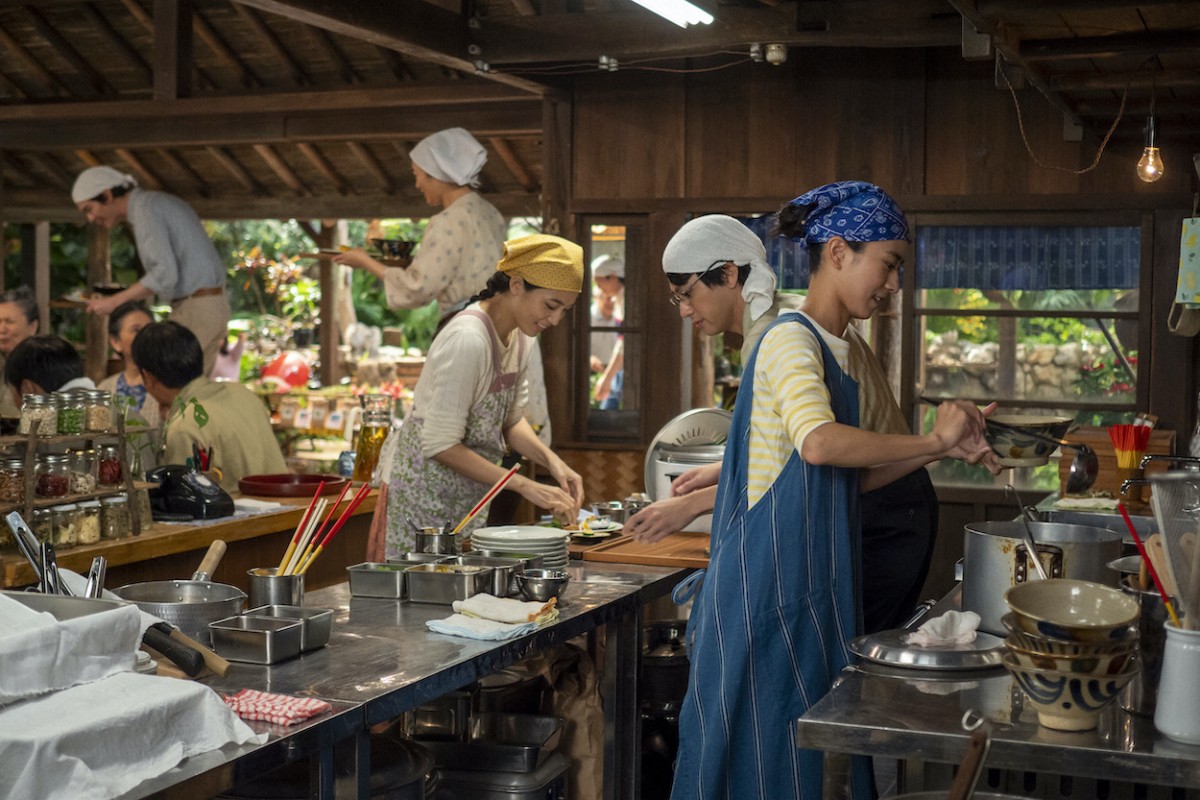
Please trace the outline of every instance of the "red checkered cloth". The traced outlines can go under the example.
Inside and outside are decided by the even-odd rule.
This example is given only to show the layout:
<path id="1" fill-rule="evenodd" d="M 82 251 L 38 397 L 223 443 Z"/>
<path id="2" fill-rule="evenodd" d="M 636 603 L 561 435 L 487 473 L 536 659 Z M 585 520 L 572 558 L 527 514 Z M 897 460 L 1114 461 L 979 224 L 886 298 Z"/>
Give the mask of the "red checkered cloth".
<path id="1" fill-rule="evenodd" d="M 235 695 L 223 696 L 224 703 L 241 718 L 245 720 L 259 720 L 286 726 L 300 722 L 316 715 L 332 710 L 331 703 L 314 698 L 305 698 L 264 692 L 248 689 L 244 689 Z"/>

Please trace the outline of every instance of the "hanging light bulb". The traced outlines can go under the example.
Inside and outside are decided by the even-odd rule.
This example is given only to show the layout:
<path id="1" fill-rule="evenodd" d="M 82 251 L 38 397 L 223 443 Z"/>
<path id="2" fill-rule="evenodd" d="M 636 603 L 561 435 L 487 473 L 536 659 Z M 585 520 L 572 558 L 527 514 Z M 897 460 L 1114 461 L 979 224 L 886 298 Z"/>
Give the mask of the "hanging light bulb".
<path id="1" fill-rule="evenodd" d="M 1137 164 L 1136 171 L 1140 180 L 1147 183 L 1155 182 L 1163 176 L 1164 166 L 1157 143 L 1156 134 L 1156 122 L 1153 112 L 1147 119 L 1145 131 L 1145 143 L 1142 155 Z"/>

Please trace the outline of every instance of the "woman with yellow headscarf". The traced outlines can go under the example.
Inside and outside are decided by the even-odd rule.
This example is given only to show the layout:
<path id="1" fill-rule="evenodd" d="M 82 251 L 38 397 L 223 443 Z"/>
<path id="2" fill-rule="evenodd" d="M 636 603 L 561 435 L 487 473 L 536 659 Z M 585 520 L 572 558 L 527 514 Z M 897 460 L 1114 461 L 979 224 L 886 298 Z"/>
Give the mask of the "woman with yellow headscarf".
<path id="1" fill-rule="evenodd" d="M 545 510 L 573 522 L 583 498 L 582 479 L 539 440 L 523 414 L 529 391 L 526 376 L 529 356 L 538 334 L 558 324 L 578 299 L 583 279 L 583 252 L 577 244 L 551 235 L 532 235 L 505 242 L 504 253 L 485 289 L 445 325 L 433 342 L 414 392 L 414 404 L 380 468 L 386 488 L 386 523 L 373 529 L 368 557 L 375 561 L 413 549 L 414 531 L 408 520 L 422 527 L 458 523 L 506 471 L 498 465 L 507 447 L 549 470 L 558 488 L 516 474 L 505 486 Z M 480 512 L 463 533 L 482 525 L 487 514 Z"/>

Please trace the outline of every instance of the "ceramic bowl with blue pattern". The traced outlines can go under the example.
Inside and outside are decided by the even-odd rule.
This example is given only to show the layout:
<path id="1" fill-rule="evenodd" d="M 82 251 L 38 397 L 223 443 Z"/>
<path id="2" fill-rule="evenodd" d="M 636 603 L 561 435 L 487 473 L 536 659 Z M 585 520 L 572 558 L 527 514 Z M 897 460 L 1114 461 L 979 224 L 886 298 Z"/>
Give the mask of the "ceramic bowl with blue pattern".
<path id="1" fill-rule="evenodd" d="M 998 455 L 1001 466 L 1044 466 L 1058 446 L 1030 434 L 1030 432 L 1043 434 L 1061 440 L 1073 422 L 1071 418 L 1058 416 L 1015 414 L 993 414 L 988 420 L 985 436 L 993 450 Z"/>
<path id="2" fill-rule="evenodd" d="M 1020 583 L 1007 590 L 1005 597 L 1017 626 L 1027 632 L 1052 639 L 1082 642 L 1102 642 L 1126 639 L 1137 634 L 1133 624 L 1141 611 L 1136 599 L 1116 589 L 1089 581 L 1057 578 Z"/>
<path id="3" fill-rule="evenodd" d="M 1100 712 L 1115 699 L 1139 670 L 1135 659 L 1128 661 L 1122 671 L 1114 675 L 1082 674 L 1022 666 L 1011 651 L 1003 655 L 1002 663 L 1037 711 L 1040 724 L 1048 728 L 1067 731 L 1085 731 L 1097 727 Z"/>

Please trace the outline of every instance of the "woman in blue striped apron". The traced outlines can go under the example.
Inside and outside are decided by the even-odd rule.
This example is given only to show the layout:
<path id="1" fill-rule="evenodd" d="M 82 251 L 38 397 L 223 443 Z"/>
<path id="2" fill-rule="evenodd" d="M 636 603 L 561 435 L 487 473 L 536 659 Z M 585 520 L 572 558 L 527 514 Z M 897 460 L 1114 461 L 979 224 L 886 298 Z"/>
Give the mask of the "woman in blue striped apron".
<path id="1" fill-rule="evenodd" d="M 887 483 L 932 459 L 950 456 L 996 465 L 983 436 L 985 414 L 965 401 L 942 403 L 932 433 L 920 436 L 872 433 L 859 428 L 857 383 L 847 374 L 848 344 L 842 336 L 852 318 L 869 318 L 886 296 L 899 290 L 899 270 L 909 249 L 907 220 L 889 196 L 870 184 L 845 182 L 822 187 L 794 200 L 808 219 L 812 277 L 803 313 L 785 313 L 766 331 L 744 370 L 719 482 L 710 565 L 702 580 L 689 621 L 692 672 L 680 719 L 680 741 L 672 799 L 699 798 L 822 798 L 822 753 L 797 749 L 794 722 L 825 693 L 849 659 L 848 643 L 858 628 L 859 493 Z M 850 777 L 852 797 L 867 797 L 872 792 L 868 761 L 856 758 Z"/>

